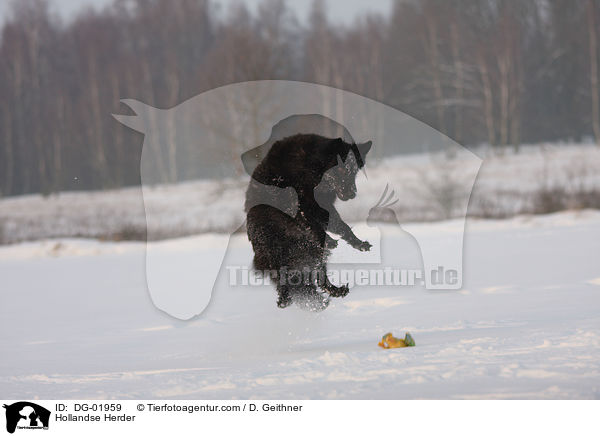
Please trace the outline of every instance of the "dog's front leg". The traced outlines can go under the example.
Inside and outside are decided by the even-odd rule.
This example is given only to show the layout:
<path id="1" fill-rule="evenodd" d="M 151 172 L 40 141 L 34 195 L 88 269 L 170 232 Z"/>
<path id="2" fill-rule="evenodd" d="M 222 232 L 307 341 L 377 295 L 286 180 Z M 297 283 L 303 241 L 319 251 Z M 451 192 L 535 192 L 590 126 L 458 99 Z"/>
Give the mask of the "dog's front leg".
<path id="1" fill-rule="evenodd" d="M 328 229 L 334 233 L 339 234 L 342 238 L 344 240 L 354 248 L 360 251 L 369 251 L 372 246 L 368 241 L 361 241 L 353 232 L 349 225 L 344 222 L 335 208 L 331 208 L 329 211 L 329 218 Z"/>

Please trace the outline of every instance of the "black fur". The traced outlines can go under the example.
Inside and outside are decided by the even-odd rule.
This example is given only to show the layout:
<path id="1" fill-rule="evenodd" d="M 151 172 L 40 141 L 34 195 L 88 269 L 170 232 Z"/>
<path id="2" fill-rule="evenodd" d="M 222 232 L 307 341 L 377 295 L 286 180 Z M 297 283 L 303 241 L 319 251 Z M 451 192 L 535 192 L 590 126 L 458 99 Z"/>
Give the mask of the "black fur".
<path id="1" fill-rule="evenodd" d="M 277 285 L 279 307 L 286 307 L 293 302 L 312 310 L 323 310 L 330 301 L 318 291 L 319 287 L 333 297 L 342 297 L 348 294 L 348 285 L 336 287 L 326 279 L 326 263 L 329 250 L 337 245 L 337 241 L 327 235 L 326 230 L 338 234 L 353 247 L 362 251 L 369 250 L 371 246 L 368 242 L 359 240 L 333 207 L 336 198 L 346 201 L 356 196 L 355 180 L 358 170 L 364 166 L 364 159 L 371 146 L 371 142 L 356 145 L 345 142 L 340 138 L 333 139 L 311 134 L 298 134 L 275 142 L 263 160 L 255 169 L 246 194 L 247 230 L 255 254 L 254 267 L 258 270 L 269 271 Z"/>

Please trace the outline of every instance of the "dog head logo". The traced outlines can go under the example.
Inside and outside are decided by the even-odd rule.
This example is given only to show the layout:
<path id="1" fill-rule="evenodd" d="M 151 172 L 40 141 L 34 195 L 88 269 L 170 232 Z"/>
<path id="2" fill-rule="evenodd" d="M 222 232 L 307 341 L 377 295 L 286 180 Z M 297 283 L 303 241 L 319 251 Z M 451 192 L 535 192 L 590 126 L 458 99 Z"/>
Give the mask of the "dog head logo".
<path id="1" fill-rule="evenodd" d="M 347 144 L 372 144 L 364 173 L 358 172 L 355 189 L 340 195 L 357 198 L 340 204 L 340 214 L 344 214 L 344 207 L 353 207 L 351 223 L 364 223 L 352 227 L 358 237 L 361 228 L 369 230 L 369 203 L 372 207 L 388 183 L 397 193 L 404 189 L 398 203 L 379 205 L 380 210 L 388 209 L 398 216 L 407 210 L 424 210 L 424 215 L 437 208 L 460 222 L 456 232 L 444 236 L 443 246 L 417 227 L 399 225 L 419 243 L 426 289 L 460 289 L 462 285 L 462 251 L 464 224 L 468 202 L 481 162 L 478 157 L 432 128 L 393 108 L 350 92 L 315 84 L 287 81 L 256 81 L 233 84 L 208 91 L 169 109 L 157 109 L 134 100 L 122 100 L 136 115 L 114 115 L 118 121 L 144 134 L 141 162 L 141 178 L 149 241 L 164 239 L 165 228 L 176 235 L 184 220 L 192 220 L 198 234 L 207 232 L 202 223 L 211 222 L 211 229 L 218 228 L 218 233 L 175 241 L 178 250 L 169 250 L 161 243 L 146 244 L 146 279 L 151 298 L 158 308 L 179 319 L 189 319 L 207 309 L 214 288 L 227 287 L 226 263 L 231 251 L 230 236 L 243 227 L 246 217 L 244 211 L 245 192 L 255 170 L 277 141 L 295 134 L 314 134 L 328 138 L 339 138 Z M 401 173 L 420 172 L 412 180 L 414 187 L 398 186 L 380 167 L 396 157 L 422 154 L 441 156 L 442 161 L 452 155 L 452 164 L 432 162 L 417 169 L 406 166 Z M 381 261 L 378 240 L 382 233 L 371 241 L 372 250 L 356 251 L 346 257 L 333 254 L 330 263 L 373 263 Z M 285 204 L 294 206 L 298 194 L 293 188 L 278 185 L 276 180 L 268 184 L 266 197 L 286 198 Z M 451 282 L 436 282 L 434 273 L 440 267 L 456 272 L 457 279 Z M 183 187 L 172 197 L 159 197 L 162 187 L 176 184 Z M 337 166 L 353 171 L 360 163 L 343 156 Z M 190 182 L 203 179 L 211 189 L 197 190 Z M 447 202 L 449 186 L 452 186 L 451 203 Z"/>
<path id="2" fill-rule="evenodd" d="M 23 402 L 17 402 L 10 405 L 4 405 L 6 418 L 6 428 L 9 433 L 14 433 L 17 428 L 22 429 L 48 429 L 50 416 L 50 411 L 43 407 L 31 402 L 21 401 Z"/>

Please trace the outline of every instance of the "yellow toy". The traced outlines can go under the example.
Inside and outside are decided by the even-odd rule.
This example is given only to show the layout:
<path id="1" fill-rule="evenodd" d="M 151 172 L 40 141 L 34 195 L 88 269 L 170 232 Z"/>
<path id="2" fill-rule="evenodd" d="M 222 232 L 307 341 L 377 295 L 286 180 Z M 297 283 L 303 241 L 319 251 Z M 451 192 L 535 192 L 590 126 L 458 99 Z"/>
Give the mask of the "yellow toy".
<path id="1" fill-rule="evenodd" d="M 396 348 L 409 347 L 415 346 L 414 340 L 411 335 L 407 332 L 404 339 L 400 339 L 396 338 L 390 333 L 385 334 L 382 338 L 381 342 L 378 343 L 379 346 L 386 349 L 392 348 Z"/>

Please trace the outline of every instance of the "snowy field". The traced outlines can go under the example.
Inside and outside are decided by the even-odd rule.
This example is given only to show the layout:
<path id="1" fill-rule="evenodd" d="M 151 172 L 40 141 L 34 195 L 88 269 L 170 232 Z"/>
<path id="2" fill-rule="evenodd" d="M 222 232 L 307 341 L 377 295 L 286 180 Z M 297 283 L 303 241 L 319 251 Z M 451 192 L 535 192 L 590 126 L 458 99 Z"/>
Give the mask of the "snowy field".
<path id="1" fill-rule="evenodd" d="M 69 192 L 51 196 L 31 195 L 0 199 L 0 244 L 59 237 L 82 237 L 109 240 L 145 240 L 147 219 L 144 204 L 153 214 L 148 230 L 149 239 L 163 239 L 212 232 L 228 232 L 243 222 L 243 200 L 249 177 L 219 181 L 199 181 L 152 187 L 145 192 L 142 200 L 141 188 L 136 187 L 100 192 Z M 496 218 L 535 213 L 544 213 L 571 208 L 600 207 L 600 147 L 593 144 L 541 144 L 522 147 L 518 154 L 509 148 L 501 154 L 489 148 L 479 148 L 474 150 L 483 161 L 471 198 L 468 212 L 470 216 Z M 461 198 L 468 198 L 469 192 L 463 192 L 464 169 L 460 160 L 448 161 L 444 156 L 410 155 L 388 159 L 381 163 L 367 162 L 367 178 L 362 174 L 357 178 L 358 194 L 367 201 L 338 202 L 336 206 L 348 222 L 366 218 L 387 184 L 394 190 L 401 201 L 393 208 L 400 222 L 442 220 L 460 216 L 462 212 L 455 207 Z"/>
<path id="2" fill-rule="evenodd" d="M 144 243 L 63 239 L 39 241 L 0 247 L 0 343 L 4 353 L 0 363 L 0 398 L 76 399 L 192 398 L 211 399 L 279 398 L 339 399 L 489 398 L 600 399 L 600 211 L 582 210 L 535 216 L 521 216 L 506 220 L 468 220 L 465 236 L 464 286 L 462 291 L 427 291 L 420 288 L 355 287 L 345 299 L 335 299 L 323 313 L 307 313 L 293 307 L 283 310 L 276 308 L 274 290 L 267 287 L 228 287 L 226 272 L 222 270 L 209 308 L 200 316 L 188 322 L 174 320 L 154 307 L 145 288 Z M 409 330 L 417 342 L 414 348 L 384 350 L 376 346 L 382 335 L 390 331 L 399 337 Z M 244 234 L 238 234 L 231 240 L 232 254 L 241 264 L 250 263 L 251 249 Z M 454 220 L 417 225 L 439 240 L 459 227 Z M 162 246 L 177 263 L 179 241 L 153 242 Z"/>

